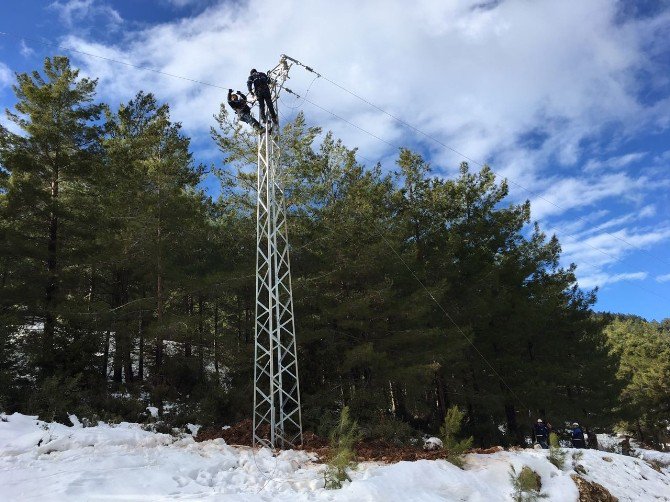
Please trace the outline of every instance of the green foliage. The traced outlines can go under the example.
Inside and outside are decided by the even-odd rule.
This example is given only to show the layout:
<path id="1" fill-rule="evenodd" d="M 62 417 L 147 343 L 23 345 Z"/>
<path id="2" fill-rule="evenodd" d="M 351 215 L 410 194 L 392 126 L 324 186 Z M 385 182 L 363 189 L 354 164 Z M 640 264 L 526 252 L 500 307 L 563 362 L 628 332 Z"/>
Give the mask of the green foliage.
<path id="1" fill-rule="evenodd" d="M 580 474 L 584 475 L 588 474 L 586 468 L 582 465 L 578 463 L 583 457 L 583 451 L 577 451 L 572 453 L 572 466 L 574 471 Z"/>
<path id="2" fill-rule="evenodd" d="M 327 467 L 324 473 L 325 485 L 326 489 L 337 489 L 341 488 L 344 481 L 350 480 L 347 470 L 356 468 L 354 446 L 361 438 L 357 423 L 351 420 L 349 413 L 349 408 L 346 406 L 342 408 L 338 425 L 333 429 L 330 435 L 330 451 L 328 457 Z"/>
<path id="3" fill-rule="evenodd" d="M 514 466 L 510 466 L 510 478 L 514 490 L 512 497 L 515 502 L 532 502 L 547 496 L 540 493 L 541 489 L 541 477 L 528 466 L 523 466 L 522 470 L 517 474 Z"/>
<path id="4" fill-rule="evenodd" d="M 472 437 L 464 439 L 458 439 L 461 433 L 462 423 L 465 413 L 461 411 L 458 407 L 454 405 L 447 411 L 444 422 L 440 430 L 441 436 L 446 453 L 446 460 L 463 469 L 464 463 L 464 453 L 472 447 L 473 441 Z"/>
<path id="5" fill-rule="evenodd" d="M 563 469 L 565 461 L 567 455 L 567 451 L 563 450 L 560 446 L 558 436 L 552 432 L 549 436 L 549 461 L 555 466 L 559 469 Z"/>
<path id="6" fill-rule="evenodd" d="M 637 429 L 635 410 L 647 410 L 638 425 L 646 437 L 657 437 L 667 400 L 667 322 L 642 344 L 615 328 L 605 341 L 601 331 L 605 321 L 592 315 L 594 294 L 577 289 L 574 267 L 560 267 L 560 242 L 530 224 L 530 205 L 508 202 L 508 186 L 487 167 L 474 170 L 463 162 L 457 175 L 448 179 L 431 175 L 450 166 L 430 166 L 421 156 L 404 148 L 398 153 L 396 173 L 360 164 L 354 150 L 298 115 L 281 130 L 282 176 L 289 216 L 294 303 L 305 426 L 324 434 L 336 425 L 339 405 L 345 401 L 367 435 L 402 443 L 413 436 L 412 427 L 435 432 L 452 404 L 467 410 L 466 432 L 480 444 L 523 441 L 515 393 L 531 408 L 552 410 L 558 421 L 584 415 L 594 427 L 621 418 Z M 203 193 L 205 169 L 193 161 L 189 138 L 171 117 L 169 105 L 142 91 L 116 108 L 96 102 L 96 81 L 81 77 L 65 57 L 47 58 L 42 70 L 17 76 L 15 107 L 7 117 L 21 132 L 0 128 L 0 399 L 8 410 L 25 411 L 32 386 L 51 386 L 49 378 L 79 378 L 80 385 L 70 386 L 97 415 L 134 420 L 147 404 L 178 403 L 173 419 L 230 422 L 248 417 L 252 406 L 255 248 L 256 136 L 221 108 L 211 135 L 221 160 L 209 170 L 221 181 L 216 201 Z M 457 439 L 461 431 L 449 423 L 447 450 L 456 463 L 469 442 Z M 29 407 L 63 417 L 39 388 Z M 512 391 L 501 391 L 500 374 Z M 612 409 L 624 387 L 622 406 Z M 121 389 L 131 397 L 117 398 Z"/>
<path id="7" fill-rule="evenodd" d="M 381 440 L 388 443 L 400 446 L 410 444 L 414 442 L 416 443 L 422 434 L 404 421 L 391 417 L 385 417 L 373 424 L 370 428 L 365 431 L 365 437 L 372 439 Z"/>
<path id="8" fill-rule="evenodd" d="M 637 433 L 638 440 L 650 443 L 661 444 L 670 440 L 667 431 L 667 418 L 670 407 L 670 321 L 656 322 L 648 322 L 638 318 L 619 319 L 615 318 L 605 329 L 609 351 L 619 359 L 617 378 L 622 384 L 621 402 L 622 429 Z"/>
<path id="9" fill-rule="evenodd" d="M 73 413 L 79 418 L 87 418 L 92 416 L 92 410 L 82 398 L 84 393 L 81 387 L 80 377 L 58 376 L 45 378 L 29 397 L 27 405 L 27 411 L 46 421 L 54 421 L 69 424 L 68 416 Z"/>

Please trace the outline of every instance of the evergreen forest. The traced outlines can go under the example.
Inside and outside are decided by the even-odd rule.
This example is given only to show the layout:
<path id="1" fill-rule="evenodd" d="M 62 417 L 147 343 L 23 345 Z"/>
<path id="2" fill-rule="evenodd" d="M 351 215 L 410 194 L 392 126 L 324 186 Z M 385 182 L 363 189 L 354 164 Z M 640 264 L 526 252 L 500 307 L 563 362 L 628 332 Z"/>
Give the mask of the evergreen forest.
<path id="1" fill-rule="evenodd" d="M 367 438 L 405 441 L 419 433 L 436 433 L 452 405 L 464 411 L 463 428 L 477 446 L 523 444 L 538 416 L 558 426 L 576 421 L 594 430 L 628 429 L 650 444 L 667 441 L 670 406 L 670 319 L 656 322 L 622 314 L 594 312 L 596 293 L 577 286 L 575 265 L 563 266 L 560 242 L 532 221 L 530 203 L 510 203 L 507 183 L 486 167 L 476 169 L 464 162 L 451 178 L 437 175 L 457 166 L 431 166 L 415 151 L 399 149 L 393 170 L 359 163 L 355 149 L 320 129 L 301 113 L 281 127 L 282 175 L 288 206 L 293 288 L 304 429 L 327 437 L 345 405 Z M 142 421 L 149 405 L 158 407 L 170 426 L 233 424 L 252 415 L 256 244 L 256 135 L 223 107 L 212 120 L 211 140 L 221 153 L 215 166 L 198 164 L 182 126 L 171 118 L 170 105 L 144 90 L 124 104 L 101 103 L 96 96 L 96 80 L 82 77 L 66 57 L 54 56 L 35 72 L 16 75 L 14 108 L 6 112 L 8 127 L 0 126 L 0 411 L 39 415 L 42 419 L 65 421 L 71 412 L 88 420 Z M 202 183 L 215 176 L 219 184 L 214 196 Z"/>

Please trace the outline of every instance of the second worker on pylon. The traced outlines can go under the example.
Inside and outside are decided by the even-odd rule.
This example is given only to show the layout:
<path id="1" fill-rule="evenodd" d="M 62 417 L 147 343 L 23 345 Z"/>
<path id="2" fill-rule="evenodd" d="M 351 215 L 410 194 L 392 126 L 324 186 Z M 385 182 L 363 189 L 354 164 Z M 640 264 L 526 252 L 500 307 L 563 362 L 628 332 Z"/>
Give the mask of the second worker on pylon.
<path id="1" fill-rule="evenodd" d="M 260 118 L 262 123 L 266 123 L 266 116 L 265 107 L 267 107 L 273 123 L 278 126 L 277 117 L 272 100 L 272 97 L 269 85 L 269 78 L 265 73 L 252 69 L 249 77 L 247 81 L 247 87 L 251 94 L 256 96 L 259 104 L 260 112 Z"/>

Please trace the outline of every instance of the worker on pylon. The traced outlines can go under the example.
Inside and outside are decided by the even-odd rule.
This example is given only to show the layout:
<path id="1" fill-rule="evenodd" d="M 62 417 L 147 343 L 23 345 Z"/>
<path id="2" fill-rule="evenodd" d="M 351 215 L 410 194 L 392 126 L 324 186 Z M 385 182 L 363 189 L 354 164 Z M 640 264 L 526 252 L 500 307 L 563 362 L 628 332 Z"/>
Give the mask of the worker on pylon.
<path id="1" fill-rule="evenodd" d="M 267 105 L 273 123 L 277 126 L 278 122 L 277 117 L 273 105 L 271 92 L 269 86 L 270 81 L 267 75 L 263 72 L 259 72 L 255 69 L 251 69 L 247 84 L 248 89 L 253 96 L 255 92 L 255 95 L 258 101 L 260 110 L 260 116 L 261 122 L 265 123 L 266 119 L 265 106 Z"/>
<path id="2" fill-rule="evenodd" d="M 262 128 L 260 124 L 251 114 L 251 110 L 247 103 L 245 95 L 240 91 L 233 93 L 233 89 L 229 89 L 227 99 L 229 105 L 235 112 L 240 120 L 250 125 L 260 132 Z"/>

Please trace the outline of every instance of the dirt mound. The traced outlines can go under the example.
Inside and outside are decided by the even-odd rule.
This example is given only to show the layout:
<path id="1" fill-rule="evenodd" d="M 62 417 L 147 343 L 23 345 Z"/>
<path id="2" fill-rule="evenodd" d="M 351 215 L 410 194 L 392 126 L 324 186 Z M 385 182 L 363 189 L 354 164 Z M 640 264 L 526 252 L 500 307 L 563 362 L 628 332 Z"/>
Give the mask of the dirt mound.
<path id="1" fill-rule="evenodd" d="M 571 474 L 571 477 L 577 486 L 579 491 L 579 502 L 618 502 L 618 499 L 612 495 L 606 488 L 599 484 L 594 482 L 590 482 L 575 474 Z"/>
<path id="2" fill-rule="evenodd" d="M 355 449 L 358 461 L 381 461 L 386 462 L 413 461 L 423 459 L 435 460 L 434 459 L 444 458 L 445 454 L 444 450 L 438 450 L 424 451 L 422 447 L 418 445 L 398 445 L 390 444 L 384 441 L 376 440 L 367 440 L 356 444 Z"/>
<path id="3" fill-rule="evenodd" d="M 365 440 L 358 443 L 355 447 L 357 461 L 377 461 L 386 462 L 413 461 L 423 459 L 433 460 L 445 458 L 445 450 L 424 451 L 421 444 L 413 445 L 398 445 L 380 440 Z M 198 442 L 219 438 L 223 438 L 228 445 L 237 445 L 252 446 L 253 440 L 253 423 L 251 419 L 245 419 L 227 428 L 215 427 L 202 427 L 195 438 Z M 327 459 L 329 452 L 329 440 L 310 432 L 304 432 L 303 437 L 303 445 L 296 448 L 316 454 L 321 461 Z M 502 450 L 501 446 L 485 449 L 472 449 L 470 453 L 489 454 Z M 269 436 L 269 430 L 264 432 Z"/>
<path id="4" fill-rule="evenodd" d="M 199 442 L 214 439 L 223 438 L 226 443 L 230 445 L 239 445 L 252 446 L 253 440 L 253 423 L 251 419 L 245 419 L 229 427 L 224 428 L 220 427 L 204 427 L 199 430 L 195 440 Z"/>
<path id="5" fill-rule="evenodd" d="M 237 445 L 252 446 L 253 442 L 253 423 L 251 419 L 245 419 L 231 426 L 225 427 L 202 427 L 195 438 L 198 442 L 220 438 L 223 438 L 226 443 L 230 445 Z M 312 450 L 322 448 L 328 446 L 328 440 L 318 436 L 310 431 L 303 434 L 303 445 L 301 449 Z M 269 428 L 267 425 L 261 428 L 261 435 L 269 437 Z"/>

